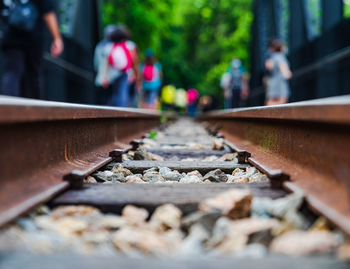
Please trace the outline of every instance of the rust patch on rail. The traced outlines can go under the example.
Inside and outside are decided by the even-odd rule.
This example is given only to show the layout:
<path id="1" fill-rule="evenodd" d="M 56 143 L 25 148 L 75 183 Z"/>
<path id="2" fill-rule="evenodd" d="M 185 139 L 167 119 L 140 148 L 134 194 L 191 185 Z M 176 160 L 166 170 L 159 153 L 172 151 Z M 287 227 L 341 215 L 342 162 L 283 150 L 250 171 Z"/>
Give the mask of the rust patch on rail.
<path id="1" fill-rule="evenodd" d="M 246 151 L 251 154 L 250 162 L 255 165 L 259 164 L 265 167 L 264 172 L 270 174 L 277 170 L 281 171 L 282 175 L 280 185 L 290 191 L 303 191 L 310 207 L 327 218 L 350 236 L 350 97 L 344 97 L 340 99 L 329 99 L 292 104 L 281 106 L 246 109 L 223 113 L 215 113 L 204 116 L 201 120 L 207 121 L 211 126 L 214 122 L 222 126 L 220 131 L 237 149 Z"/>
<path id="2" fill-rule="evenodd" d="M 79 180 L 112 160 L 108 153 L 114 149 L 128 147 L 128 141 L 139 137 L 159 124 L 159 115 L 138 110 L 122 110 L 110 108 L 103 108 L 48 102 L 44 102 L 21 99 L 10 99 L 12 104 L 6 104 L 6 98 L 0 98 L 0 146 L 1 150 L 0 159 L 0 176 L 1 180 L 0 197 L 0 226 L 12 220 L 40 203 L 47 201 L 55 195 L 71 186 L 79 186 Z"/>

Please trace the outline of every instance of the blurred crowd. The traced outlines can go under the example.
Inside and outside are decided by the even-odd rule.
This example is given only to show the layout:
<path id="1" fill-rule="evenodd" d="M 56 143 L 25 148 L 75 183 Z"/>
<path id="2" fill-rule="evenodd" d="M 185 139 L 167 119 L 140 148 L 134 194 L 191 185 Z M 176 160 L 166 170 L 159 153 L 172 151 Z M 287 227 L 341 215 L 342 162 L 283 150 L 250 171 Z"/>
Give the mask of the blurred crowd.
<path id="1" fill-rule="evenodd" d="M 138 107 L 148 109 L 160 109 L 195 116 L 198 112 L 204 112 L 215 109 L 219 109 L 220 105 L 214 96 L 200 96 L 199 92 L 193 88 L 187 90 L 170 85 L 163 86 L 163 69 L 155 54 L 154 50 L 150 48 L 146 50 L 143 57 L 144 61 L 140 64 L 137 46 L 130 38 L 130 31 L 123 25 L 109 25 L 105 31 L 105 38 L 98 45 L 95 52 L 96 84 L 100 89 L 102 99 L 101 104 L 123 107 Z M 266 75 L 264 79 L 266 87 L 266 105 L 274 105 L 287 103 L 290 95 L 288 81 L 292 76 L 284 51 L 284 45 L 278 40 L 272 40 L 269 46 L 269 55 L 265 61 Z M 222 76 L 220 84 L 223 91 L 225 109 L 239 108 L 245 106 L 249 93 L 249 78 L 240 59 L 235 58 Z"/>
<path id="2" fill-rule="evenodd" d="M 278 105 L 287 103 L 290 96 L 290 92 L 289 81 L 292 77 L 292 73 L 290 69 L 288 61 L 285 54 L 285 46 L 280 40 L 274 39 L 269 44 L 268 56 L 265 62 L 265 74 L 263 80 L 265 92 L 265 105 Z M 230 66 L 222 76 L 220 85 L 223 90 L 224 102 L 224 108 L 227 109 L 237 108 L 246 106 L 245 100 L 249 97 L 249 79 L 241 62 L 239 59 L 233 59 Z"/>
<path id="3" fill-rule="evenodd" d="M 137 44 L 130 40 L 130 31 L 123 25 L 110 25 L 105 30 L 105 38 L 96 46 L 94 62 L 97 74 L 96 79 L 96 85 L 99 89 L 101 99 L 100 104 L 122 107 L 136 107 L 155 110 L 172 111 L 182 114 L 194 116 L 199 112 L 205 112 L 220 108 L 220 102 L 216 97 L 207 95 L 201 96 L 197 90 L 193 88 L 188 89 L 178 88 L 173 85 L 163 85 L 163 68 L 157 58 L 154 50 L 150 48 L 145 51 L 143 56 L 139 54 Z M 289 65 L 284 53 L 284 45 L 278 40 L 272 40 L 269 47 L 269 55 L 266 61 L 266 75 L 264 79 L 266 87 L 266 105 L 273 105 L 287 103 L 289 95 L 288 81 L 291 77 Z M 249 78 L 240 59 L 233 59 L 226 71 L 222 76 L 220 85 L 223 91 L 225 109 L 239 108 L 245 106 L 249 95 Z M 145 59 L 140 64 L 140 58 Z"/>
<path id="4" fill-rule="evenodd" d="M 218 96 L 202 95 L 193 87 L 186 89 L 172 85 L 164 85 L 163 76 L 163 68 L 152 48 L 148 48 L 140 54 L 137 44 L 131 40 L 131 33 L 125 25 L 118 24 L 106 26 L 104 33 L 104 38 L 96 46 L 93 60 L 96 73 L 95 84 L 97 89 L 98 103 L 102 105 L 172 111 L 193 116 L 199 113 L 222 108 Z M 58 57 L 63 52 L 64 46 L 54 8 L 54 0 L 41 0 L 0 0 L 0 13 L 5 29 L 2 39 L 3 70 L 0 94 L 44 99 L 43 78 L 42 66 L 44 37 L 43 33 L 45 26 L 52 35 L 51 56 Z M 271 40 L 268 55 L 265 64 L 266 73 L 264 79 L 264 83 L 266 91 L 266 105 L 275 105 L 287 103 L 290 93 L 288 80 L 292 77 L 288 61 L 285 55 L 285 46 L 278 40 Z M 230 63 L 226 71 L 222 76 L 220 84 L 224 101 L 224 108 L 228 109 L 246 106 L 249 95 L 249 77 L 240 59 L 235 58 Z"/>
<path id="5" fill-rule="evenodd" d="M 147 109 L 173 111 L 182 114 L 188 114 L 194 117 L 198 110 L 206 110 L 210 109 L 211 101 L 201 98 L 197 90 L 192 88 L 187 90 L 170 85 L 163 86 L 163 69 L 161 64 L 157 59 L 154 49 L 148 48 L 143 55 L 144 61 L 140 63 L 140 57 L 136 43 L 130 40 L 130 33 L 126 26 L 122 25 L 111 25 L 105 28 L 105 37 L 97 46 L 95 50 L 94 61 L 94 65 L 97 73 L 95 83 L 99 90 L 100 104 L 122 107 L 137 107 Z"/>

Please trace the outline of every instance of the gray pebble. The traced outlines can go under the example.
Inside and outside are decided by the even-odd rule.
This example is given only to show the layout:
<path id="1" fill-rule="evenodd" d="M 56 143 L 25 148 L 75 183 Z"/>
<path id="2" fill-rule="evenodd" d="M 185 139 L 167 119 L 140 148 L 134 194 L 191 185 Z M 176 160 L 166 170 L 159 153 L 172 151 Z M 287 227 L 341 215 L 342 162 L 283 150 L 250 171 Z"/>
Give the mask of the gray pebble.
<path id="1" fill-rule="evenodd" d="M 182 177 L 182 175 L 177 171 L 173 171 L 170 169 L 166 167 L 161 167 L 159 171 L 160 175 L 166 179 L 164 180 L 171 181 L 180 181 Z"/>
<path id="2" fill-rule="evenodd" d="M 149 169 L 144 171 L 143 173 L 145 174 L 153 172 L 159 172 L 159 168 L 157 167 L 153 167 Z"/>
<path id="3" fill-rule="evenodd" d="M 221 216 L 222 215 L 220 210 L 212 210 L 214 211 L 205 212 L 201 212 L 199 211 L 191 214 L 184 218 L 182 222 L 182 227 L 187 230 L 193 225 L 198 223 L 202 225 L 210 234 L 216 222 Z"/>
<path id="4" fill-rule="evenodd" d="M 150 172 L 152 173 L 147 173 L 143 176 L 143 180 L 146 182 L 156 183 L 157 182 L 165 182 L 165 179 L 158 173 Z"/>
<path id="5" fill-rule="evenodd" d="M 139 148 L 136 152 L 135 150 L 134 156 L 134 160 L 146 160 L 147 158 L 147 153 L 145 149 L 141 148 Z"/>
<path id="6" fill-rule="evenodd" d="M 25 218 L 21 218 L 16 221 L 16 224 L 26 231 L 29 232 L 36 232 L 38 229 L 35 223 L 32 219 Z"/>
<path id="7" fill-rule="evenodd" d="M 228 178 L 226 174 L 222 171 L 219 169 L 215 169 L 217 170 L 211 171 L 208 173 L 203 177 L 203 181 L 208 180 L 210 180 L 212 182 L 227 182 Z"/>

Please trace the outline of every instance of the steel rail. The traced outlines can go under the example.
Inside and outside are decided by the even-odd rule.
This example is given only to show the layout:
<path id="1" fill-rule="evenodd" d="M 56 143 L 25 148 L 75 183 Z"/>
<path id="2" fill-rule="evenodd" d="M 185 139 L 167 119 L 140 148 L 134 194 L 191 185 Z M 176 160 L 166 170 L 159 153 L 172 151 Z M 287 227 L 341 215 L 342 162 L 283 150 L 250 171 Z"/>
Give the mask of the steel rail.
<path id="1" fill-rule="evenodd" d="M 160 115 L 142 110 L 79 105 L 31 100 L 27 99 L 0 97 L 0 214 L 0 226 L 9 222 L 37 205 L 50 199 L 55 195 L 73 185 L 80 182 L 84 177 L 112 160 L 109 153 L 113 151 L 128 148 L 128 144 L 132 139 L 137 138 L 159 125 Z"/>
<path id="2" fill-rule="evenodd" d="M 205 121 L 213 128 L 220 131 L 231 144 L 232 148 L 238 151 L 241 161 L 248 161 L 270 176 L 274 185 L 281 186 L 290 191 L 300 191 L 304 192 L 308 205 L 315 211 L 323 215 L 330 221 L 349 235 L 350 231 L 350 96 L 331 98 L 271 107 L 260 107 L 217 112 L 202 116 L 200 120 Z"/>

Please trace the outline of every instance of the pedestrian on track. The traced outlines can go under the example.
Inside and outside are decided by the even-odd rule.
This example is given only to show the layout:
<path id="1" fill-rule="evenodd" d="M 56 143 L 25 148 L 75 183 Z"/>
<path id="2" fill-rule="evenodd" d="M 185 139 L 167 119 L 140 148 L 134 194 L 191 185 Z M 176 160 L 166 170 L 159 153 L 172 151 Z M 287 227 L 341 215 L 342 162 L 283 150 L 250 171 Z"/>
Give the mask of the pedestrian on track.
<path id="1" fill-rule="evenodd" d="M 142 78 L 142 100 L 143 104 L 142 107 L 149 109 L 156 109 L 157 100 L 162 83 L 163 74 L 162 71 L 162 67 L 160 63 L 156 59 L 153 49 L 148 48 L 145 53 L 145 62 L 140 65 L 140 71 Z"/>
<path id="2" fill-rule="evenodd" d="M 110 105 L 120 107 L 128 107 L 130 104 L 130 88 L 131 82 L 129 79 L 130 74 L 134 75 L 137 84 L 136 88 L 140 89 L 138 66 L 138 56 L 136 43 L 130 40 L 130 33 L 126 26 L 120 24 L 120 25 L 111 26 L 111 29 L 107 31 L 108 36 L 105 42 L 102 41 L 96 48 L 95 53 L 95 66 L 97 69 L 96 85 L 104 88 L 112 93 L 111 97 L 107 104 Z"/>
<path id="3" fill-rule="evenodd" d="M 114 25 L 108 25 L 104 30 L 104 39 L 100 41 L 97 45 L 95 49 L 94 56 L 94 68 L 97 73 L 96 75 L 95 84 L 99 92 L 98 91 L 99 100 L 99 104 L 104 105 L 109 104 L 112 95 L 112 91 L 111 86 L 109 82 L 113 80 L 112 77 L 119 77 L 119 71 L 113 69 L 108 67 L 108 57 L 113 43 L 111 39 L 111 36 L 116 26 Z"/>
<path id="4" fill-rule="evenodd" d="M 270 72 L 270 74 L 267 80 L 266 105 L 276 105 L 283 104 L 287 103 L 290 95 L 290 90 L 288 82 L 292 77 L 292 73 L 290 69 L 289 64 L 284 52 L 285 48 L 283 44 L 280 40 L 276 39 L 271 41 L 269 46 L 270 56 L 266 61 L 265 64 L 266 69 Z"/>
<path id="5" fill-rule="evenodd" d="M 1 17 L 5 27 L 1 47 L 3 54 L 3 75 L 1 83 L 1 94 L 13 96 L 21 96 L 41 99 L 45 98 L 42 64 L 42 60 L 44 37 L 44 25 L 48 28 L 53 40 L 51 47 L 51 55 L 56 58 L 63 52 L 64 46 L 60 32 L 54 6 L 55 1 L 51 0 L 0 0 L 0 7 Z"/>

